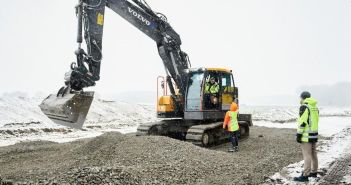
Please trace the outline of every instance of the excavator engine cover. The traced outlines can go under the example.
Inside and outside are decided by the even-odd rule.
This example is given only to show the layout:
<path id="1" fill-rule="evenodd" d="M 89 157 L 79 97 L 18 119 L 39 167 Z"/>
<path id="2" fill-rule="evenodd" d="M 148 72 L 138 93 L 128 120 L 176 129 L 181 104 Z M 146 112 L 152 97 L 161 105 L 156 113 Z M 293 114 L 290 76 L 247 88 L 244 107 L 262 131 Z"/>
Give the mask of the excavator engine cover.
<path id="1" fill-rule="evenodd" d="M 73 128 L 81 129 L 85 120 L 93 99 L 94 92 L 81 92 L 79 93 L 68 93 L 62 96 L 54 94 L 49 95 L 39 106 L 44 114 L 50 118 L 54 123 L 66 126 Z"/>

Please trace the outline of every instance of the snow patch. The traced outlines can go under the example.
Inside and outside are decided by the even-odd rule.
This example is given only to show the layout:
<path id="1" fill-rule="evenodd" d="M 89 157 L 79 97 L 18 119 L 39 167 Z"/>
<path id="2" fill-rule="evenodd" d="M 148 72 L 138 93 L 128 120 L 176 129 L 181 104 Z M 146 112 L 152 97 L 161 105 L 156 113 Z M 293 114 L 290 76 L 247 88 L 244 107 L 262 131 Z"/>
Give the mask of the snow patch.
<path id="1" fill-rule="evenodd" d="M 345 175 L 347 176 L 344 176 L 343 180 L 341 181 L 345 184 L 351 184 L 351 175 Z M 348 170 L 350 174 L 351 174 L 351 167 L 349 167 L 349 170 Z"/>
<path id="2" fill-rule="evenodd" d="M 240 110 L 238 110 L 242 113 L 245 113 L 252 114 L 253 121 L 259 121 L 277 123 L 283 124 L 296 122 L 296 120 L 298 116 L 299 106 L 240 106 Z M 320 115 L 322 117 L 351 117 L 351 107 L 319 107 Z"/>
<path id="3" fill-rule="evenodd" d="M 46 96 L 43 94 L 38 94 L 31 96 L 25 93 L 18 92 L 14 93 L 7 93 L 0 96 L 0 146 L 4 146 L 14 144 L 17 142 L 39 140 L 46 140 L 60 142 L 68 142 L 76 139 L 94 137 L 108 131 L 118 131 L 124 133 L 135 132 L 139 124 L 143 123 L 156 121 L 155 107 L 151 105 L 136 104 L 132 104 L 121 102 L 117 102 L 102 100 L 97 95 L 93 100 L 92 105 L 88 114 L 87 119 L 82 130 L 72 129 L 54 123 L 43 114 L 38 106 Z"/>
<path id="4" fill-rule="evenodd" d="M 139 124 L 149 122 L 157 121 L 156 114 L 156 110 L 154 105 L 137 104 L 132 104 L 124 102 L 118 102 L 102 100 L 96 94 L 85 123 L 83 130 L 72 129 L 55 124 L 44 115 L 38 106 L 47 95 L 40 93 L 32 95 L 20 92 L 14 93 L 6 93 L 0 96 L 0 145 L 2 146 L 25 140 L 33 140 L 42 139 L 62 141 L 68 141 L 79 138 L 94 137 L 106 131 L 119 131 L 123 133 L 135 132 Z M 240 106 L 240 113 L 251 113 L 254 121 L 254 125 L 283 128 L 295 128 L 295 121 L 298 114 L 298 106 Z M 343 124 L 344 119 L 351 117 L 351 108 L 339 108 L 335 107 L 327 108 L 322 107 L 320 110 L 322 116 L 329 116 L 321 119 L 321 135 L 330 136 L 341 128 L 338 124 Z M 323 120 L 331 120 L 327 122 L 334 126 L 323 130 Z M 342 118 L 330 116 L 343 116 Z"/>
<path id="5" fill-rule="evenodd" d="M 351 126 L 351 117 L 321 117 L 319 121 L 319 128 L 318 133 L 323 136 L 326 137 L 330 137 L 340 132 L 345 128 L 349 126 Z M 255 121 L 254 124 L 256 126 L 262 126 L 274 128 L 289 128 L 296 129 L 297 127 L 297 122 L 283 123 L 285 124 L 271 122 L 265 121 Z"/>

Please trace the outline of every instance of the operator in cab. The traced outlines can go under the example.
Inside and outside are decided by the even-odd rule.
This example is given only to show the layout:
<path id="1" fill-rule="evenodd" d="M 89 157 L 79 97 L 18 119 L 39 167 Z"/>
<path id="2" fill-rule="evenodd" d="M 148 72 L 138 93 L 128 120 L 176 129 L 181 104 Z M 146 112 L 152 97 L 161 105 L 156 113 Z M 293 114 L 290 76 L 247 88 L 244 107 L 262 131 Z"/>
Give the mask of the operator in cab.
<path id="1" fill-rule="evenodd" d="M 210 82 L 206 82 L 205 87 L 205 107 L 208 109 L 216 109 L 218 106 L 218 97 L 219 87 L 218 82 L 217 82 L 215 77 L 213 76 L 212 76 L 209 81 Z"/>

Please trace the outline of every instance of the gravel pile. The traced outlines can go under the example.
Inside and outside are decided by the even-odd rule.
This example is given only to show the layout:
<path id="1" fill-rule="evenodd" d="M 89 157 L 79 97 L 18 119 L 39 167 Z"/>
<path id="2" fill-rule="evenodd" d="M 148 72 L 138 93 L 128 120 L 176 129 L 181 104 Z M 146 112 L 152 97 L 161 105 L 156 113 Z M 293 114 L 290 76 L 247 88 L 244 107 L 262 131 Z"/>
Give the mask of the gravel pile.
<path id="1" fill-rule="evenodd" d="M 229 144 L 225 144 L 208 149 L 195 146 L 190 143 L 184 142 L 160 136 L 137 137 L 130 135 L 124 135 L 114 132 L 107 133 L 95 138 L 60 144 L 49 142 L 36 142 L 22 143 L 11 146 L 0 148 L 0 176 L 8 181 L 25 183 L 32 182 L 43 184 L 102 184 L 106 183 L 119 184 L 259 184 L 267 177 L 289 164 L 301 160 L 300 151 L 294 139 L 295 130 L 258 127 L 252 127 L 250 138 L 240 142 L 240 151 L 236 153 L 226 153 Z"/>
<path id="2" fill-rule="evenodd" d="M 75 168 L 63 173 L 53 177 L 41 179 L 40 177 L 37 181 L 21 182 L 24 184 L 122 184 L 141 184 L 140 179 L 138 179 L 132 174 L 128 172 L 123 168 L 107 167 L 86 167 L 82 168 Z"/>
<path id="3" fill-rule="evenodd" d="M 347 179 L 344 178 L 348 176 L 350 179 L 351 172 L 351 154 L 348 154 L 348 155 L 335 161 L 334 163 L 328 171 L 326 175 L 323 177 L 319 183 L 321 185 L 337 185 L 342 184 L 349 185 L 351 184 L 351 180 Z"/>

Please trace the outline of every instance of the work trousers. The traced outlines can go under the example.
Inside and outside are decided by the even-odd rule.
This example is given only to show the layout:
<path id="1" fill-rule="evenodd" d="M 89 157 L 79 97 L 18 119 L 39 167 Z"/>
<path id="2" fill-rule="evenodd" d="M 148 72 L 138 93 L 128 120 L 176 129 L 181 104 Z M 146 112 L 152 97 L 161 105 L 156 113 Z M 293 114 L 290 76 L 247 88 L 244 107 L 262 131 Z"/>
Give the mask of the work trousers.
<path id="1" fill-rule="evenodd" d="M 316 173 L 318 168 L 318 161 L 316 149 L 316 142 L 312 143 L 307 142 L 303 142 L 302 141 L 301 146 L 304 162 L 304 167 L 303 174 L 304 176 L 308 176 L 311 173 Z"/>
<path id="2" fill-rule="evenodd" d="M 232 144 L 233 149 L 234 147 L 238 147 L 238 137 L 239 131 L 230 131 L 230 140 Z"/>

